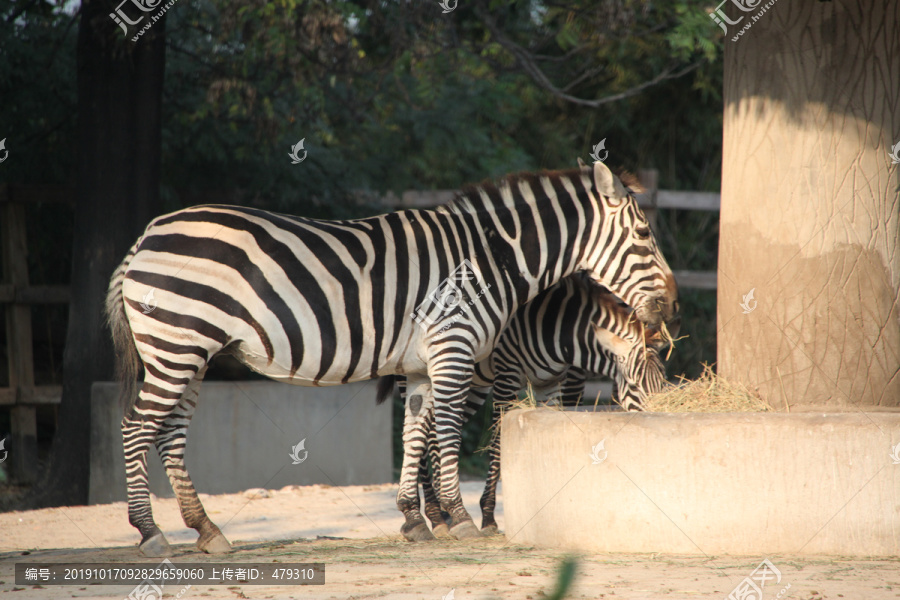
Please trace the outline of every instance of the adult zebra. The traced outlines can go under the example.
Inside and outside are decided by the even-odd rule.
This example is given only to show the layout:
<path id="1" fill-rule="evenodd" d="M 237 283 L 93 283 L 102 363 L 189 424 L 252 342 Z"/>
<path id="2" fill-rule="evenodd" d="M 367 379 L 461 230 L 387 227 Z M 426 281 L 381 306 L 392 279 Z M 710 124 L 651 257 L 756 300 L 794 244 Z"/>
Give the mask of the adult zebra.
<path id="1" fill-rule="evenodd" d="M 411 210 L 351 221 L 320 221 L 231 206 L 196 206 L 153 220 L 112 276 L 106 309 L 126 382 L 134 382 L 141 363 L 145 370 L 140 392 L 126 390 L 128 406 L 122 424 L 128 492 L 129 521 L 141 532 L 143 554 L 156 557 L 171 552 L 165 537 L 153 520 L 146 473 L 146 453 L 151 443 L 157 446 L 187 525 L 199 532 L 198 547 L 207 552 L 228 552 L 231 546 L 205 513 L 183 463 L 186 432 L 209 360 L 220 351 L 230 352 L 251 368 L 274 379 L 300 385 L 334 385 L 398 373 L 408 374 L 411 397 L 433 394 L 441 458 L 440 501 L 453 520 L 452 533 L 459 538 L 481 535 L 461 501 L 456 463 L 460 439 L 460 416 L 475 363 L 488 355 L 514 310 L 563 277 L 581 270 L 635 308 L 638 318 L 651 325 L 672 317 L 677 295 L 676 283 L 635 200 L 603 163 L 568 171 L 508 176 L 499 182 L 467 187 L 455 200 L 434 210 Z M 397 503 L 414 528 L 421 520 L 417 507 L 404 504 L 410 493 L 401 486 Z M 467 266 L 457 283 L 445 281 L 457 265 Z M 478 290 L 469 274 L 476 270 L 482 281 Z"/>
<path id="2" fill-rule="evenodd" d="M 632 309 L 623 305 L 611 294 L 582 275 L 572 275 L 542 293 L 515 313 L 490 356 L 476 364 L 464 413 L 470 417 L 483 405 L 492 389 L 494 393 L 492 425 L 494 432 L 489 449 L 490 465 L 481 502 L 483 531 L 497 532 L 495 517 L 496 489 L 500 474 L 500 411 L 513 402 L 522 388 L 529 383 L 539 388 L 559 383 L 561 403 L 566 406 L 576 406 L 583 396 L 587 372 L 615 379 L 619 403 L 627 411 L 640 411 L 645 398 L 668 387 L 660 351 L 667 344 L 658 329 L 645 327 L 635 319 Z M 439 456 L 431 406 L 414 409 L 407 405 L 403 428 L 410 428 L 409 442 L 404 448 L 403 474 L 418 466 L 418 478 L 424 490 L 425 512 L 436 535 L 449 535 L 427 470 L 426 447 L 436 475 L 440 473 Z M 404 400 L 406 383 L 404 376 L 388 376 L 379 381 L 377 402 L 382 403 L 391 392 L 395 379 Z M 669 324 L 672 335 L 677 335 L 680 318 Z M 433 535 L 418 529 L 418 539 L 430 539 Z"/>

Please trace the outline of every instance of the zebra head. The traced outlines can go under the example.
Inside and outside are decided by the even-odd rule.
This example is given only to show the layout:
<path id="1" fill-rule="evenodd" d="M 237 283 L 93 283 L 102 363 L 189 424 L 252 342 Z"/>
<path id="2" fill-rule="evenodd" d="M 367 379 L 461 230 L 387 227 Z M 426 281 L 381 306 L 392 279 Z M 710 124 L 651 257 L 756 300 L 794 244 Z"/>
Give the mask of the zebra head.
<path id="1" fill-rule="evenodd" d="M 589 365 L 587 369 L 613 376 L 615 381 L 615 399 L 626 410 L 643 410 L 643 403 L 648 396 L 663 391 L 672 385 L 666 380 L 664 367 L 660 353 L 669 344 L 657 328 L 646 327 L 634 317 L 634 312 L 607 291 L 596 286 L 591 286 L 591 310 L 588 316 L 593 332 L 590 355 L 597 364 Z M 667 323 L 671 336 L 677 336 L 680 328 L 680 316 Z M 615 365 L 614 374 L 602 368 L 605 360 Z"/>
<path id="2" fill-rule="evenodd" d="M 588 237 L 580 267 L 593 281 L 607 288 L 633 308 L 638 319 L 647 325 L 655 326 L 673 319 L 678 310 L 676 281 L 658 246 L 648 221 L 638 204 L 633 191 L 629 189 L 600 161 L 591 166 L 581 165 L 582 181 L 590 192 L 593 207 L 597 212 L 588 226 L 594 228 L 593 235 Z"/>
<path id="3" fill-rule="evenodd" d="M 644 402 L 651 395 L 662 392 L 673 386 L 665 377 L 665 368 L 658 348 L 651 345 L 644 346 L 639 343 L 623 355 L 615 355 L 614 359 L 617 367 L 614 375 L 614 399 L 627 411 L 644 410 Z"/>

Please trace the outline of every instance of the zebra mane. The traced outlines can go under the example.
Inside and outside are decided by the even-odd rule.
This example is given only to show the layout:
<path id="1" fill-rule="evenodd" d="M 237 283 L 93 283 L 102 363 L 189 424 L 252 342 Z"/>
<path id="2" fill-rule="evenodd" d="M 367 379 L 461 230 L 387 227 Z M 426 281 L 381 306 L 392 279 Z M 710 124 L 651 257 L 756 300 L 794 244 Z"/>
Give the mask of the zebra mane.
<path id="1" fill-rule="evenodd" d="M 582 177 L 592 178 L 591 166 L 561 170 L 526 171 L 507 175 L 493 179 L 488 178 L 478 183 L 464 185 L 454 199 L 439 207 L 444 210 L 466 212 L 495 209 L 492 204 L 486 204 L 481 198 L 480 191 L 499 194 L 499 190 L 505 186 L 515 189 L 520 181 L 525 181 L 534 187 L 544 177 L 554 180 L 567 179 L 573 180 Z M 645 189 L 634 174 L 624 169 L 619 169 L 614 172 L 628 192 L 632 195 L 643 193 Z M 520 194 L 513 194 L 516 205 L 526 202 Z"/>
<path id="2" fill-rule="evenodd" d="M 636 175 L 624 169 L 618 169 L 615 174 L 626 188 L 633 194 L 640 194 L 645 192 L 646 190 Z"/>
<path id="3" fill-rule="evenodd" d="M 575 169 L 530 171 L 509 174 L 496 179 L 486 179 L 478 183 L 463 185 L 455 198 L 439 208 L 451 211 L 471 212 L 473 210 L 489 210 L 495 207 L 491 204 L 486 204 L 481 200 L 480 191 L 499 194 L 499 190 L 506 185 L 515 190 L 520 181 L 525 181 L 532 185 L 537 184 L 541 178 L 546 177 L 550 179 L 557 180 L 565 178 L 574 179 L 584 176 L 590 176 L 590 170 L 576 168 Z M 516 205 L 527 203 L 520 194 L 512 194 Z"/>

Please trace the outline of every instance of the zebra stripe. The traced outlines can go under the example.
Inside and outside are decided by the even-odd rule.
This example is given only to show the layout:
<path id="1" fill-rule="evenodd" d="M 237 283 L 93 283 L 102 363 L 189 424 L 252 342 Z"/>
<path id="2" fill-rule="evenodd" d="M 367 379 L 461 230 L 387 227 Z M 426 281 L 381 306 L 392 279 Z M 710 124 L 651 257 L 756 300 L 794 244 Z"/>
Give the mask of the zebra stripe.
<path id="1" fill-rule="evenodd" d="M 564 276 L 579 271 L 618 294 L 644 323 L 654 324 L 673 316 L 678 289 L 634 198 L 601 162 L 590 168 L 509 176 L 498 183 L 466 187 L 457 199 L 432 211 L 409 210 L 360 220 L 322 221 L 233 206 L 195 206 L 153 220 L 112 277 L 106 308 L 127 381 L 135 378 L 138 365 L 144 365 L 143 383 L 123 418 L 130 521 L 141 533 L 144 554 L 167 554 L 169 546 L 152 517 L 146 478 L 146 453 L 150 444 L 184 436 L 206 365 L 219 352 L 229 352 L 255 371 L 277 380 L 299 385 L 335 385 L 396 373 L 408 373 L 411 397 L 420 397 L 433 410 L 441 464 L 440 505 L 452 515 L 455 534 L 462 537 L 479 534 L 460 499 L 457 466 L 462 410 L 475 363 L 489 355 L 505 325 L 518 308 Z M 225 551 L 231 546 L 205 514 L 183 464 L 183 443 L 167 445 L 166 467 L 187 524 L 200 532 L 199 547 L 206 551 Z M 426 525 L 413 503 L 419 456 L 404 468 L 397 504 L 408 518 L 402 532 L 412 538 Z M 464 260 L 474 275 L 446 282 Z M 451 284 L 456 297 L 471 300 L 448 307 L 444 294 Z"/>

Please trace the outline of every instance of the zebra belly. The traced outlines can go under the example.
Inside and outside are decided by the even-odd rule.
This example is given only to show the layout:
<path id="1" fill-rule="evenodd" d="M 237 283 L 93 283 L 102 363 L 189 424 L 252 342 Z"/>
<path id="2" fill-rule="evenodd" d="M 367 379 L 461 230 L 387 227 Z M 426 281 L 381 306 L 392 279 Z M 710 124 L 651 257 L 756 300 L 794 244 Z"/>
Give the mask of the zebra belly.
<path id="1" fill-rule="evenodd" d="M 539 390 L 555 386 L 565 379 L 569 367 L 565 365 L 561 365 L 553 369 L 539 369 L 541 370 L 526 369 L 524 373 L 526 379 L 531 383 L 533 387 Z"/>
<path id="2" fill-rule="evenodd" d="M 270 361 L 267 355 L 256 344 L 242 342 L 235 346 L 231 351 L 234 356 L 253 371 L 280 382 L 302 386 L 330 386 L 369 380 L 384 375 L 414 373 L 425 374 L 427 365 L 417 356 L 412 356 L 405 359 L 394 358 L 383 361 L 378 366 L 378 372 L 373 376 L 370 370 L 356 370 L 353 375 L 344 380 L 345 366 L 339 363 L 333 365 L 322 378 L 318 378 L 319 368 L 315 365 L 302 366 L 292 374 L 290 367 L 275 360 Z"/>

